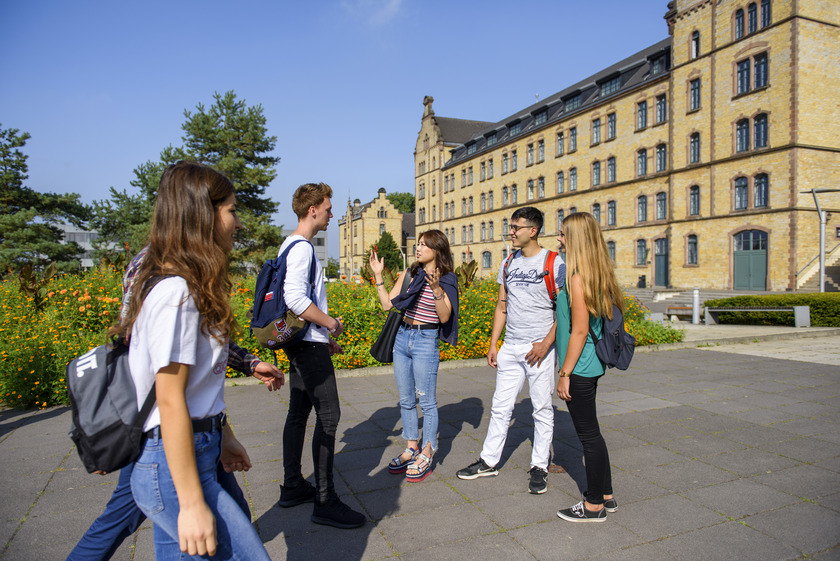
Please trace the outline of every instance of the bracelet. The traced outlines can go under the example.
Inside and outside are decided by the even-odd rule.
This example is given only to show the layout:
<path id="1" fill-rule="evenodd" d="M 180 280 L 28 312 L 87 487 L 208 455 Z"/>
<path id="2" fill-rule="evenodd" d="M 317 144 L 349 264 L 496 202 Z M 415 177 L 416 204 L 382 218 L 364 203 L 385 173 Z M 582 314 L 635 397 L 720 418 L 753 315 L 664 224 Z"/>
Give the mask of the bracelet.
<path id="1" fill-rule="evenodd" d="M 340 324 L 339 320 L 337 319 L 336 318 L 336 323 L 334 328 L 330 329 L 329 327 L 328 330 L 330 334 L 334 334 L 338 328 Z"/>
<path id="2" fill-rule="evenodd" d="M 380 282 L 375 283 L 376 286 L 382 286 L 384 285 L 384 281 Z"/>
<path id="3" fill-rule="evenodd" d="M 566 377 L 570 377 L 571 374 L 566 372 L 561 368 L 559 373 L 559 377 L 561 378 Z"/>
<path id="4" fill-rule="evenodd" d="M 433 292 L 433 298 L 436 300 L 441 300 L 445 297 L 445 293 L 446 292 L 442 293 L 440 297 L 436 296 Z"/>

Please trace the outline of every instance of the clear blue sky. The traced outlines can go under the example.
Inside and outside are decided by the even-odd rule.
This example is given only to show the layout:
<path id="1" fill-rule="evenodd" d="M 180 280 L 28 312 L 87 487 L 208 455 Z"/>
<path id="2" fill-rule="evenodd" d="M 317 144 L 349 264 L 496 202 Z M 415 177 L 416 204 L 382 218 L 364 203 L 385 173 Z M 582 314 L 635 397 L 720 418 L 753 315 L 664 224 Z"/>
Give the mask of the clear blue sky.
<path id="1" fill-rule="evenodd" d="M 278 176 L 266 192 L 282 204 L 274 222 L 290 228 L 297 224 L 289 204 L 293 190 L 306 181 L 325 181 L 334 188 L 335 217 L 330 226 L 329 255 L 338 256 L 337 222 L 350 198 L 369 201 L 381 186 L 390 191 L 413 191 L 413 152 L 426 94 L 434 96 L 437 116 L 496 121 L 558 91 L 666 37 L 667 0 L 522 0 L 516 3 L 493 0 L 452 2 L 404 0 L 218 1 L 179 0 L 131 2 L 45 0 L 0 2 L 0 124 L 32 133 L 24 151 L 29 155 L 29 186 L 37 191 L 78 192 L 85 202 L 107 198 L 109 187 L 128 190 L 135 166 L 157 158 L 165 145 L 181 145 L 183 110 L 211 104 L 213 93 L 233 90 L 250 105 L 262 104 L 270 133 L 277 136 Z"/>

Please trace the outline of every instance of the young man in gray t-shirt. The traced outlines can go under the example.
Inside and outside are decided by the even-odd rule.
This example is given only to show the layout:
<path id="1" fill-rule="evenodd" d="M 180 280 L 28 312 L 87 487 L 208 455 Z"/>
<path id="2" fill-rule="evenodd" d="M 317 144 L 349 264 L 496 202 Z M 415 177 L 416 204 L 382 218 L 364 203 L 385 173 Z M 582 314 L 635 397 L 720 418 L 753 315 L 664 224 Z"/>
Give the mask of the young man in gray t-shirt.
<path id="1" fill-rule="evenodd" d="M 535 207 L 523 207 L 513 213 L 509 232 L 514 253 L 506 269 L 506 261 L 501 264 L 497 281 L 500 285 L 487 358 L 489 366 L 497 368 L 496 387 L 492 403 L 490 423 L 479 460 L 456 473 L 460 479 L 468 479 L 498 475 L 496 467 L 501 458 L 514 405 L 524 382 L 528 379 L 535 427 L 534 442 L 531 461 L 529 492 L 542 495 L 545 491 L 554 417 L 552 403 L 554 385 L 555 355 L 554 347 L 556 322 L 545 273 L 549 251 L 539 245 L 538 236 L 543 224 L 543 214 Z M 564 284 L 565 266 L 560 255 L 555 255 L 553 265 L 554 281 L 557 289 Z M 498 342 L 505 325 L 507 329 L 503 346 L 497 351 Z"/>

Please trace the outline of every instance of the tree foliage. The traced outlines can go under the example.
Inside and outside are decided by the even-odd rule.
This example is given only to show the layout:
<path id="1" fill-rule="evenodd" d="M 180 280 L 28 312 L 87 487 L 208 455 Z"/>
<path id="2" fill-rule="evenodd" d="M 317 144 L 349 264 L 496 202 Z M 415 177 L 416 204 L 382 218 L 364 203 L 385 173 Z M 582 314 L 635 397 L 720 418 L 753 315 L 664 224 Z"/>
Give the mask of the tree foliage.
<path id="1" fill-rule="evenodd" d="M 327 261 L 327 265 L 325 271 L 325 276 L 328 278 L 338 278 L 339 274 L 339 262 L 337 258 L 329 257 Z"/>
<path id="2" fill-rule="evenodd" d="M 231 254 L 231 261 L 238 269 L 257 270 L 265 260 L 276 256 L 277 249 L 283 240 L 282 226 L 272 225 L 271 215 L 277 210 L 278 204 L 265 195 L 266 188 L 276 176 L 275 168 L 281 158 L 269 155 L 275 148 L 277 138 L 268 134 L 262 105 L 248 106 L 244 100 L 238 100 L 234 92 L 230 91 L 224 94 L 214 93 L 214 104 L 207 108 L 199 102 L 194 111 L 184 110 L 182 147 L 167 146 L 161 153 L 159 161 L 148 161 L 135 168 L 131 186 L 137 189 L 133 194 L 111 188 L 110 200 L 95 202 L 94 226 L 100 233 L 99 249 L 102 254 L 109 256 L 122 251 L 137 252 L 146 242 L 160 177 L 166 166 L 181 160 L 190 160 L 209 164 L 230 178 L 236 188 L 238 212 L 245 228 L 237 235 L 237 243 Z"/>
<path id="3" fill-rule="evenodd" d="M 22 133 L 17 129 L 3 129 L 0 124 L 0 271 L 18 271 L 27 263 L 40 270 L 48 263 L 55 262 L 59 270 L 66 271 L 79 270 L 78 256 L 83 250 L 75 243 L 63 244 L 64 232 L 55 225 L 61 222 L 83 227 L 90 216 L 90 209 L 82 203 L 78 194 L 39 193 L 23 185 L 28 176 L 27 156 L 22 150 L 30 136 L 26 131 Z"/>
<path id="4" fill-rule="evenodd" d="M 405 192 L 393 192 L 395 193 L 386 194 L 386 198 L 402 213 L 413 213 L 415 210 L 415 197 L 413 194 Z"/>

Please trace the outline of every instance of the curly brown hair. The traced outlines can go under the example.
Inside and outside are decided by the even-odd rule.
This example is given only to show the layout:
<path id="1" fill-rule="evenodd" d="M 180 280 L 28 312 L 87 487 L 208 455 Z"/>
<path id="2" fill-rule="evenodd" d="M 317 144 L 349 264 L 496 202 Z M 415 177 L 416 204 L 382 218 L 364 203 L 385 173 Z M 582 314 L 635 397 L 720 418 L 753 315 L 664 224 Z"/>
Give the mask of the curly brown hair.
<path id="1" fill-rule="evenodd" d="M 128 338 L 143 302 L 144 294 L 143 288 L 151 277 L 163 275 L 174 275 L 184 278 L 200 314 L 202 331 L 224 344 L 237 327 L 229 302 L 231 283 L 228 274 L 228 257 L 217 239 L 215 227 L 216 207 L 235 193 L 234 185 L 226 176 L 209 166 L 193 162 L 181 161 L 167 167 L 161 178 L 153 215 L 148 250 L 133 282 L 136 289 L 132 291 L 127 315 L 119 324 L 113 327 L 109 335 Z"/>

